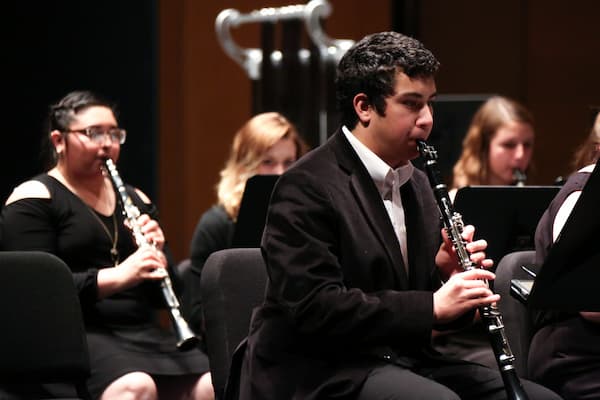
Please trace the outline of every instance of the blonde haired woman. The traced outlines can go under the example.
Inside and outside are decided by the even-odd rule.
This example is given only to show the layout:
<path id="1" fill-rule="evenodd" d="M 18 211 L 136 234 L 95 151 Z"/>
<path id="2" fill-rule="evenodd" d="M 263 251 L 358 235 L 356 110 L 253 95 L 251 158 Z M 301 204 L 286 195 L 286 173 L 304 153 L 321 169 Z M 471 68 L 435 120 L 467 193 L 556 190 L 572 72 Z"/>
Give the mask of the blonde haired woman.
<path id="1" fill-rule="evenodd" d="M 246 122 L 235 134 L 229 157 L 220 173 L 220 180 L 216 187 L 218 202 L 202 215 L 196 227 L 191 244 L 192 275 L 196 282 L 190 284 L 191 287 L 198 288 L 202 269 L 206 260 L 211 253 L 231 246 L 241 200 L 247 180 L 254 175 L 281 175 L 301 156 L 306 152 L 307 148 L 293 124 L 282 115 L 276 112 L 267 112 L 255 116 Z M 202 332 L 201 299 L 198 290 L 191 289 L 190 294 L 191 299 L 190 322 L 194 331 Z"/>
<path id="2" fill-rule="evenodd" d="M 527 109 L 516 101 L 500 96 L 493 96 L 482 105 L 475 114 L 463 142 L 463 152 L 453 169 L 453 181 L 451 187 L 455 189 L 470 185 L 510 185 L 516 183 L 515 171 L 526 173 L 530 166 L 534 141 L 534 124 L 533 117 Z"/>
<path id="3" fill-rule="evenodd" d="M 494 96 L 485 101 L 475 114 L 463 142 L 463 153 L 453 169 L 453 180 L 450 193 L 452 200 L 459 188 L 471 185 L 511 185 L 516 184 L 515 170 L 521 172 L 523 180 L 530 167 L 534 141 L 534 128 L 533 117 L 527 109 L 516 101 L 500 96 Z M 482 364 L 496 369 L 496 360 L 483 325 L 478 321 L 467 328 L 455 333 L 447 332 L 434 335 L 433 344 L 436 349 L 446 355 Z"/>

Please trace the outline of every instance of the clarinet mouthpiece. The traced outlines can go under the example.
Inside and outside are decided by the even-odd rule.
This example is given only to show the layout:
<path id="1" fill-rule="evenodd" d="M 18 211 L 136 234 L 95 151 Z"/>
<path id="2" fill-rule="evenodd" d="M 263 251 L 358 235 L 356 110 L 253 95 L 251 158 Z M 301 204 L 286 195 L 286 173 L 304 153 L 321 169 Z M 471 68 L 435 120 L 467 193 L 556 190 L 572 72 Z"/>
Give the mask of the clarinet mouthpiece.
<path id="1" fill-rule="evenodd" d="M 514 169 L 513 172 L 513 184 L 516 186 L 524 186 L 526 181 L 527 177 L 525 173 L 519 169 Z"/>

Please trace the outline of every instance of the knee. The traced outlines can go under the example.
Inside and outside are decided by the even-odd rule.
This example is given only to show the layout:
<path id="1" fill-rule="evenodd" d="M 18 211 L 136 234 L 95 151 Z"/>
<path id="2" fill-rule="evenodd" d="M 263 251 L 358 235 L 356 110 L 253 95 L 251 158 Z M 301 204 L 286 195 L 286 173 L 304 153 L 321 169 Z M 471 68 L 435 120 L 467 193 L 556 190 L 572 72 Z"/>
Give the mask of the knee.
<path id="1" fill-rule="evenodd" d="M 150 375 L 142 372 L 133 372 L 122 376 L 111 383 L 103 393 L 101 399 L 105 400 L 117 398 L 137 400 L 137 399 L 150 400 L 158 398 L 158 394 L 156 384 Z"/>
<path id="2" fill-rule="evenodd" d="M 194 393 L 193 398 L 199 400 L 214 400 L 214 389 L 213 387 L 210 373 L 204 373 L 198 380 L 194 388 Z"/>

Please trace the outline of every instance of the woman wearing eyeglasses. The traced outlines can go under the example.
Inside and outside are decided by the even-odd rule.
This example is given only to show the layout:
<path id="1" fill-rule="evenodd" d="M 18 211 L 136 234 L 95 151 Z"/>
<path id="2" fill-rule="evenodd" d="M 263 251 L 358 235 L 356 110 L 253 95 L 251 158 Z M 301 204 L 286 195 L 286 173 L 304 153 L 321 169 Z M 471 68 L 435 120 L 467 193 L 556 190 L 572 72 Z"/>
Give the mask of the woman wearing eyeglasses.
<path id="1" fill-rule="evenodd" d="M 140 190 L 127 186 L 128 193 L 141 212 L 138 222 L 147 241 L 156 245 L 138 247 L 124 221 L 116 193 L 103 168 L 105 158 L 110 158 L 116 163 L 127 133 L 118 126 L 114 110 L 109 103 L 90 92 L 71 92 L 50 108 L 48 142 L 51 158 L 49 170 L 16 187 L 5 204 L 0 222 L 1 250 L 42 250 L 57 255 L 70 267 L 78 291 L 86 327 L 92 372 L 87 384 L 93 398 L 170 399 L 213 399 L 207 356 L 196 348 L 183 352 L 177 351 L 175 335 L 159 324 L 158 312 L 164 305 L 159 284 L 167 267 L 172 264 L 164 235 L 156 219 L 156 208 Z"/>

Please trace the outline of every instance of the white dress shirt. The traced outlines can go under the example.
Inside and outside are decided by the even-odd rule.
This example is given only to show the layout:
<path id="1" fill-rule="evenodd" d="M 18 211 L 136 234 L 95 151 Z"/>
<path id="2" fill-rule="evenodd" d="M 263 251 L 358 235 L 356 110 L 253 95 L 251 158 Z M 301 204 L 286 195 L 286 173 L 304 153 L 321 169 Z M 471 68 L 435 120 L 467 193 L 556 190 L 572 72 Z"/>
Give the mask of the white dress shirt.
<path id="1" fill-rule="evenodd" d="M 414 170 L 414 166 L 410 162 L 394 170 L 378 156 L 362 143 L 350 132 L 346 126 L 342 126 L 342 131 L 366 168 L 377 187 L 397 237 L 405 266 L 408 273 L 408 259 L 407 236 L 404 210 L 400 194 L 400 187 L 410 179 Z"/>

